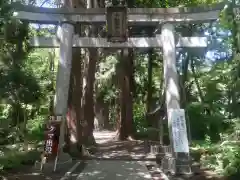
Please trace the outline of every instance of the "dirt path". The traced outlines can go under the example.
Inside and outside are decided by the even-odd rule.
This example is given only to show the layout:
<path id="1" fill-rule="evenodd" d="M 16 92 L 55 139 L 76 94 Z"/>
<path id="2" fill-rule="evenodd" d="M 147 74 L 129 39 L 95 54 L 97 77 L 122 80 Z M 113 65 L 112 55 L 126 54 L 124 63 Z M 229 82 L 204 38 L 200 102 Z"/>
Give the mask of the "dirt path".
<path id="1" fill-rule="evenodd" d="M 102 130 L 104 131 L 94 131 L 93 134 L 95 139 L 98 144 L 103 144 L 109 142 L 111 142 L 113 140 L 117 133 L 114 131 Z"/>
<path id="2" fill-rule="evenodd" d="M 149 154 L 147 145 L 142 141 L 135 140 L 129 141 L 118 141 L 113 138 L 116 136 L 116 132 L 106 131 L 102 131 L 100 132 L 94 132 L 95 139 L 98 144 L 97 149 L 97 153 L 96 153 L 90 157 L 93 159 L 110 160 L 143 160 L 141 161 L 148 160 L 155 160 L 155 157 L 153 157 Z"/>
<path id="3" fill-rule="evenodd" d="M 123 158 L 133 158 L 131 153 L 136 145 L 136 142 L 126 141 L 115 141 L 114 138 L 116 136 L 116 132 L 108 131 L 100 131 L 102 132 L 95 131 L 94 134 L 96 141 L 98 144 L 97 153 L 92 156 L 92 160 L 88 160 L 84 169 L 81 171 L 74 172 L 78 175 L 72 179 L 76 180 L 97 180 L 101 179 L 106 180 L 124 180 L 128 179 L 135 180 L 140 180 L 151 179 L 151 175 L 150 175 L 148 170 L 145 165 L 139 162 L 135 161 L 130 161 Z"/>

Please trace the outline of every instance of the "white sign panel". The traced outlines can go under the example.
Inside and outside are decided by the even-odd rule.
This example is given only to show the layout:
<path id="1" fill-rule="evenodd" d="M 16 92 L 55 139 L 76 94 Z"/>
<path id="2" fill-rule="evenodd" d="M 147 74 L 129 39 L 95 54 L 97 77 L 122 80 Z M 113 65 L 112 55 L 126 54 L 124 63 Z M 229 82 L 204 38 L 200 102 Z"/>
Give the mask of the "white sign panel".
<path id="1" fill-rule="evenodd" d="M 189 153 L 189 149 L 187 135 L 187 131 L 185 117 L 185 113 L 184 109 L 169 109 L 168 112 L 168 117 L 170 122 L 172 122 L 172 130 L 173 140 L 174 152 L 180 152 Z"/>

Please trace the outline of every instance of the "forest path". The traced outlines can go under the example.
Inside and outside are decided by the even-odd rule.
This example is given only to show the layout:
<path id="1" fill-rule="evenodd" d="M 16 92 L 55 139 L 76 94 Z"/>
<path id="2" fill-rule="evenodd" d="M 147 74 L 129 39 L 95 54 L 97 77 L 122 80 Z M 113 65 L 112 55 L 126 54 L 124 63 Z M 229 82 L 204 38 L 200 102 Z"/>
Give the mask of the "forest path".
<path id="1" fill-rule="evenodd" d="M 112 131 L 94 131 L 94 136 L 98 145 L 97 146 L 97 151 L 95 154 L 90 156 L 89 159 L 100 160 L 125 160 L 134 161 L 139 160 L 143 161 L 148 160 L 156 160 L 154 159 L 156 158 L 149 154 L 149 149 L 144 142 L 145 141 L 135 140 L 131 140 L 121 141 L 115 140 L 117 133 Z"/>
<path id="2" fill-rule="evenodd" d="M 74 174 L 76 180 L 84 179 L 85 180 L 114 180 L 112 179 L 119 180 L 139 180 L 152 179 L 150 174 L 148 170 L 143 162 L 136 161 L 136 160 L 132 161 L 135 156 L 132 152 L 137 145 L 136 141 L 117 141 L 113 139 L 118 133 L 111 131 L 94 131 L 94 136 L 98 145 L 97 149 L 97 153 L 89 158 L 93 160 L 87 160 L 84 168 L 80 171 L 76 171 Z M 134 150 L 137 151 L 137 149 Z"/>

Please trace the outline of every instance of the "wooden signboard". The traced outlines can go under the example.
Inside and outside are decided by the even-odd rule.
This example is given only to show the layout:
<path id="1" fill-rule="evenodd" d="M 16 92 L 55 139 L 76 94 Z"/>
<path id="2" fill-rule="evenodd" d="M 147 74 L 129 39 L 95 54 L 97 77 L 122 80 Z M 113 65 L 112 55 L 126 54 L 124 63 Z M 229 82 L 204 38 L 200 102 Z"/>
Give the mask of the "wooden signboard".
<path id="1" fill-rule="evenodd" d="M 172 124 L 172 128 L 173 142 L 174 152 L 180 152 L 189 153 L 189 148 L 188 144 L 187 131 L 185 117 L 185 113 L 184 109 L 170 109 L 169 111 L 168 109 L 168 114 L 169 120 L 170 120 Z"/>
<path id="2" fill-rule="evenodd" d="M 107 37 L 109 42 L 126 42 L 127 40 L 127 27 L 128 29 L 127 22 L 127 7 L 125 6 L 110 6 L 106 8 L 107 18 Z"/>
<path id="3" fill-rule="evenodd" d="M 60 126 L 61 126 L 60 122 L 56 121 L 52 120 L 54 121 L 51 121 L 47 124 L 45 134 L 44 154 L 46 158 L 47 162 L 48 160 L 52 160 L 56 158 L 58 154 L 59 139 L 60 133 Z"/>
<path id="4" fill-rule="evenodd" d="M 51 162 L 49 161 L 54 161 L 54 171 L 56 170 L 57 160 L 58 160 L 59 142 L 60 133 L 61 121 L 56 121 L 56 119 L 54 116 L 50 116 L 50 118 L 46 125 L 44 133 L 44 150 L 41 156 L 40 169 L 41 170 L 42 170 L 46 163 Z"/>

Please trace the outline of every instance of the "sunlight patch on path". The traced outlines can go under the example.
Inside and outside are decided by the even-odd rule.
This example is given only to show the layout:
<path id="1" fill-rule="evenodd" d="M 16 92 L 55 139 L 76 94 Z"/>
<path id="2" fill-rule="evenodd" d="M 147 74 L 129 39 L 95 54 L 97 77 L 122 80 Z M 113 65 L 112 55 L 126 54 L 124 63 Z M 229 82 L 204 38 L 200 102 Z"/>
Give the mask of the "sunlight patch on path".
<path id="1" fill-rule="evenodd" d="M 123 141 L 117 141 L 113 139 L 117 136 L 117 132 L 109 131 L 94 131 L 93 135 L 94 135 L 96 141 L 99 145 L 99 151 L 93 157 L 106 158 L 105 160 L 88 160 L 85 167 L 83 171 L 76 175 L 76 180 L 134 180 L 147 180 L 152 178 L 148 170 L 144 164 L 137 161 L 123 160 L 125 156 L 129 159 L 129 156 L 144 156 L 139 152 L 128 152 L 134 150 L 139 150 L 134 148 L 134 144 L 137 142 Z M 119 160 L 106 160 L 108 159 L 115 158 L 119 156 Z"/>
<path id="2" fill-rule="evenodd" d="M 100 144 L 102 144 L 112 140 L 116 135 L 117 133 L 114 131 L 110 131 L 104 130 L 106 131 L 94 131 L 93 134 L 97 143 Z"/>
<path id="3" fill-rule="evenodd" d="M 89 180 L 144 180 L 151 179 L 151 176 L 148 171 L 146 167 L 137 162 L 117 161 L 99 161 L 91 160 L 93 161 L 88 161 L 86 168 L 78 175 L 77 180 L 82 180 L 80 179 Z"/>

